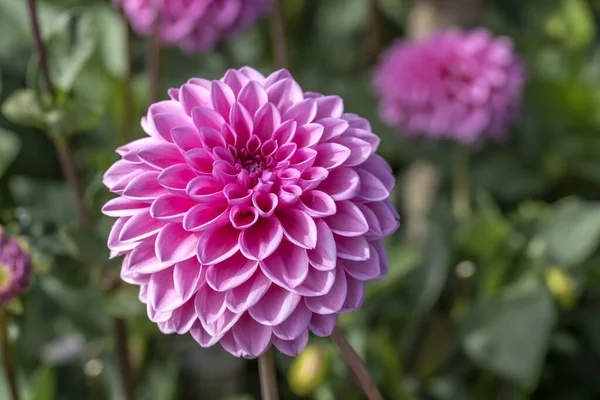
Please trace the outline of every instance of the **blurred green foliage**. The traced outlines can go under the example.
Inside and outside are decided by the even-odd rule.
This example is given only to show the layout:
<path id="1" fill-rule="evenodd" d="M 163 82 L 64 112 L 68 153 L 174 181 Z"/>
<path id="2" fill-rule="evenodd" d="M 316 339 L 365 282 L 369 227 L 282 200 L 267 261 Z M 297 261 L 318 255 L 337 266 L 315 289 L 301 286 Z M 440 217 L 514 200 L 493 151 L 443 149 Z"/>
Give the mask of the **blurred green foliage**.
<path id="1" fill-rule="evenodd" d="M 383 142 L 380 151 L 399 176 L 395 198 L 405 229 L 386 243 L 390 261 L 390 277 L 368 285 L 363 311 L 341 317 L 340 323 L 380 386 L 386 399 L 589 400 L 600 398 L 600 258 L 600 45 L 597 26 L 600 19 L 600 0 L 489 0 L 485 22 L 494 32 L 511 36 L 528 66 L 529 81 L 522 110 L 508 143 L 489 145 L 472 153 L 470 173 L 474 208 L 469 217 L 455 221 L 450 208 L 450 158 L 447 144 L 405 140 L 379 122 L 369 83 L 376 52 L 367 38 L 372 29 L 366 0 L 286 0 L 285 9 L 293 73 L 304 89 L 343 96 L 347 110 L 368 118 Z M 116 158 L 112 150 L 122 143 L 123 93 L 127 62 L 125 52 L 126 26 L 105 0 L 39 0 L 42 33 L 48 47 L 51 75 L 57 87 L 56 99 L 48 98 L 38 72 L 24 1 L 0 0 L 0 223 L 27 240 L 35 257 L 37 274 L 22 307 L 10 307 L 14 316 L 10 331 L 17 344 L 19 381 L 26 399 L 122 399 L 109 317 L 127 318 L 140 399 L 257 399 L 257 364 L 233 358 L 218 348 L 204 350 L 187 337 L 165 337 L 147 319 L 134 288 L 124 285 L 107 292 L 107 284 L 118 272 L 118 261 L 108 261 L 105 243 L 111 221 L 98 211 L 110 196 L 99 181 L 103 172 Z M 192 76 L 219 78 L 227 68 L 248 64 L 267 72 L 274 69 L 267 22 L 209 53 L 186 57 L 176 49 L 165 50 L 163 89 L 180 84 Z M 288 357 L 277 357 L 282 398 L 357 399 L 364 397 L 330 341 L 311 337 L 311 355 L 324 362 L 314 380 L 302 380 L 316 371 L 304 371 Z M 62 176 L 51 140 L 68 137 L 85 189 L 85 200 L 95 222 L 89 229 L 77 226 L 74 202 Z M 384 45 L 405 34 L 409 0 L 379 0 L 379 34 Z M 148 79 L 144 64 L 146 41 L 136 37 L 133 44 L 134 121 L 138 121 L 148 104 Z M 416 161 L 426 162 L 438 179 L 407 182 Z M 410 198 L 432 207 L 416 212 L 410 205 Z M 4 381 L 0 378 L 0 398 L 8 398 Z"/>

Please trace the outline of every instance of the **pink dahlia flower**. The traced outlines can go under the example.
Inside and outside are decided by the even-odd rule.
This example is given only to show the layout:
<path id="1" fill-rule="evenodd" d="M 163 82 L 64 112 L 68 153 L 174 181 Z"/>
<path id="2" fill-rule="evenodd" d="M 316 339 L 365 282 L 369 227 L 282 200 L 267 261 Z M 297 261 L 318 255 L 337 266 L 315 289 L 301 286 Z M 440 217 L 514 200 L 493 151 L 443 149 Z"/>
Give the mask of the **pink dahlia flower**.
<path id="1" fill-rule="evenodd" d="M 507 135 L 508 124 L 513 120 L 520 105 L 525 76 L 523 64 L 513 51 L 512 41 L 507 37 L 494 38 L 487 30 L 479 29 L 469 32 L 452 30 L 435 35 L 423 42 L 400 41 L 384 52 L 375 72 L 374 83 L 376 93 L 380 98 L 380 115 L 384 122 L 399 129 L 408 136 L 422 135 L 437 139 L 446 138 L 467 144 L 481 143 L 485 138 L 504 139 Z"/>
<path id="2" fill-rule="evenodd" d="M 342 98 L 303 91 L 285 69 L 265 77 L 247 66 L 238 70 L 229 70 L 222 79 L 213 82 L 195 77 L 177 89 L 169 90 L 171 99 L 151 105 L 141 125 L 149 136 L 117 149 L 122 158 L 105 173 L 104 184 L 119 196 L 105 204 L 103 213 L 117 218 L 107 242 L 113 256 L 125 255 L 121 275 L 126 282 L 140 286 L 139 299 L 146 304 L 149 317 L 165 333 L 190 333 L 203 347 L 219 343 L 233 355 L 256 358 L 273 345 L 285 354 L 296 355 L 306 346 L 309 331 L 324 337 L 331 333 L 339 313 L 360 309 L 363 298 L 365 281 L 383 278 L 389 269 L 381 238 L 396 231 L 398 215 L 387 198 L 395 183 L 389 165 L 375 153 L 380 139 L 372 133 L 368 122 L 356 115 L 343 113 Z"/>
<path id="3" fill-rule="evenodd" d="M 247 28 L 268 12 L 269 8 L 269 0 L 113 0 L 113 4 L 121 7 L 134 30 L 140 35 L 147 36 L 153 33 L 155 22 L 158 21 L 158 34 L 163 43 L 180 45 L 184 51 L 192 52 L 210 49 L 220 41 L 233 35 Z"/>
<path id="4" fill-rule="evenodd" d="M 31 271 L 31 261 L 30 256 L 16 239 L 12 238 L 5 234 L 0 226 L 0 306 L 8 302 L 16 297 L 26 291 L 29 285 L 29 278 Z"/>

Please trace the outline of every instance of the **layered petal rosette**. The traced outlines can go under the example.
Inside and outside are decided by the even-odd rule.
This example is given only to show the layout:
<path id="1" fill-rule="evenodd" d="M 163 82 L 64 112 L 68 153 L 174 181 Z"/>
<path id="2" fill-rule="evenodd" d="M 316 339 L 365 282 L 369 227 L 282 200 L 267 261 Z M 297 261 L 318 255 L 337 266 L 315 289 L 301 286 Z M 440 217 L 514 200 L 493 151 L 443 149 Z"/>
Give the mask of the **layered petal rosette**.
<path id="1" fill-rule="evenodd" d="M 139 299 L 146 304 L 149 318 L 165 333 L 190 333 L 202 347 L 219 343 L 233 355 L 251 358 L 259 356 L 272 345 L 287 355 L 296 355 L 306 346 L 309 330 L 322 337 L 331 333 L 339 313 L 358 310 L 362 305 L 365 281 L 379 279 L 388 273 L 388 263 L 381 239 L 398 229 L 398 215 L 388 199 L 395 182 L 388 164 L 375 153 L 380 141 L 364 118 L 344 112 L 342 98 L 303 91 L 285 69 L 265 77 L 249 67 L 228 71 L 218 82 L 195 78 L 168 93 L 172 99 L 151 105 L 141 125 L 148 136 L 117 149 L 121 158 L 104 175 L 104 184 L 118 196 L 103 207 L 104 214 L 117 218 L 107 242 L 113 256 L 125 255 L 121 275 L 126 282 L 140 286 Z"/>
<path id="2" fill-rule="evenodd" d="M 0 306 L 2 306 L 27 290 L 29 286 L 29 280 L 31 272 L 31 259 L 30 255 L 22 244 L 18 240 L 7 235 L 0 226 Z"/>
<path id="3" fill-rule="evenodd" d="M 449 139 L 466 144 L 477 144 L 489 139 L 504 139 L 508 134 L 508 127 L 515 117 L 520 106 L 525 76 L 523 63 L 514 52 L 512 41 L 506 37 L 493 37 L 487 30 L 477 29 L 472 31 L 451 30 L 436 34 L 422 42 L 399 41 L 384 52 L 375 71 L 374 82 L 375 91 L 380 99 L 380 114 L 383 121 L 409 136 L 421 135 L 435 139 Z"/>
<path id="4" fill-rule="evenodd" d="M 165 44 L 179 45 L 182 49 L 189 52 L 202 51 L 212 48 L 221 41 L 249 27 L 268 12 L 270 8 L 270 0 L 113 0 L 114 5 L 121 7 L 135 32 L 143 36 L 150 36 L 156 28 L 160 40 Z"/>

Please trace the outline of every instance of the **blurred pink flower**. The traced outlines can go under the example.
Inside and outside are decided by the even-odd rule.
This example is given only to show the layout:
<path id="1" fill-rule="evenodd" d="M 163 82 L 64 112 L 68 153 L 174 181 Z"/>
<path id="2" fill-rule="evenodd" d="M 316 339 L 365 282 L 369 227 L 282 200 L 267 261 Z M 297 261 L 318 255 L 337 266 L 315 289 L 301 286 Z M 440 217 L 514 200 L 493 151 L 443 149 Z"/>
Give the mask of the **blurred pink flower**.
<path id="1" fill-rule="evenodd" d="M 245 66 L 239 70 L 229 70 L 220 81 L 193 78 L 179 88 L 169 90 L 171 99 L 151 105 L 141 125 L 149 136 L 117 149 L 122 158 L 105 173 L 104 184 L 118 196 L 103 207 L 104 214 L 118 218 L 107 242 L 113 256 L 125 255 L 121 275 L 124 281 L 141 286 L 139 299 L 147 305 L 148 316 L 165 333 L 190 333 L 204 347 L 219 343 L 232 354 L 250 358 L 260 356 L 271 344 L 287 355 L 296 355 L 306 346 L 309 330 L 322 337 L 331 333 L 339 313 L 360 309 L 364 293 L 364 281 L 382 278 L 389 270 L 381 238 L 396 231 L 398 215 L 388 199 L 395 182 L 388 164 L 375 153 L 380 141 L 364 118 L 343 112 L 342 98 L 303 91 L 285 69 L 265 77 L 255 70 Z"/>
<path id="2" fill-rule="evenodd" d="M 452 30 L 437 34 L 422 42 L 399 41 L 382 54 L 381 61 L 375 70 L 374 81 L 375 92 L 380 98 L 379 108 L 382 121 L 397 128 L 407 136 L 421 135 L 436 139 L 450 139 L 467 144 L 477 144 L 488 138 L 502 140 L 508 135 L 508 126 L 515 117 L 520 106 L 525 76 L 524 66 L 513 50 L 512 40 L 505 37 L 494 38 L 487 30 L 479 29 L 468 32 Z"/>
<path id="3" fill-rule="evenodd" d="M 267 13 L 270 7 L 270 0 L 113 0 L 113 4 L 121 7 L 135 32 L 143 36 L 148 36 L 152 34 L 156 18 L 158 18 L 158 33 L 162 43 L 178 45 L 185 51 L 190 52 L 204 51 L 213 47 L 220 41 L 229 37 L 247 28 Z"/>
<path id="4" fill-rule="evenodd" d="M 29 253 L 23 247 L 16 238 L 12 238 L 5 234 L 4 230 L 0 226 L 0 307 L 24 292 L 28 289 L 31 270 L 31 261 Z"/>

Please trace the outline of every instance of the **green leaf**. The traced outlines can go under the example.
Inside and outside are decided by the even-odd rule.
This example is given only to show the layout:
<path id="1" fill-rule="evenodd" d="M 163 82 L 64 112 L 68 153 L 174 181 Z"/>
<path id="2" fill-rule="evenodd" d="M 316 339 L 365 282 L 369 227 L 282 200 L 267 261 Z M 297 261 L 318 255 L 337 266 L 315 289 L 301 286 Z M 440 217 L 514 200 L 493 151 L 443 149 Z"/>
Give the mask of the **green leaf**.
<path id="1" fill-rule="evenodd" d="M 551 332 L 556 318 L 553 300 L 543 284 L 533 276 L 527 276 L 511 286 L 506 287 L 499 298 L 484 300 L 474 306 L 460 323 L 459 328 L 462 346 L 473 362 L 523 387 L 532 388 L 536 385 L 550 341 Z"/>
<path id="2" fill-rule="evenodd" d="M 32 389 L 32 394 L 30 398 L 32 400 L 54 400 L 56 393 L 56 372 L 51 366 L 45 365 L 38 368 L 36 375 L 35 382 Z"/>
<path id="3" fill-rule="evenodd" d="M 548 17 L 545 27 L 547 34 L 555 38 L 560 39 L 567 43 L 571 48 L 581 48 L 590 44 L 594 38 L 596 29 L 595 26 L 593 13 L 588 4 L 585 0 L 562 0 L 560 10 Z"/>
<path id="4" fill-rule="evenodd" d="M 551 262 L 571 266 L 584 262 L 597 248 L 600 241 L 600 204 L 596 202 L 585 202 L 577 198 L 571 197 L 563 200 L 553 206 L 542 229 L 541 238 L 546 242 L 546 250 Z"/>
<path id="5" fill-rule="evenodd" d="M 384 279 L 374 282 L 366 286 L 366 298 L 371 299 L 382 296 L 393 291 L 398 290 L 398 287 L 403 283 L 405 278 L 416 268 L 420 265 L 423 259 L 422 252 L 416 248 L 404 245 L 392 247 L 388 246 L 389 272 L 388 276 Z"/>
<path id="6" fill-rule="evenodd" d="M 123 77 L 127 70 L 126 50 L 125 45 L 127 38 L 127 26 L 118 13 L 116 13 L 107 5 L 99 5 L 93 9 L 93 14 L 98 27 L 102 27 L 102 32 L 98 38 L 98 44 L 101 57 L 107 71 L 115 77 Z"/>
<path id="7" fill-rule="evenodd" d="M 48 134 L 54 137 L 66 137 L 83 132 L 95 126 L 100 118 L 102 111 L 100 108 L 84 101 L 78 101 L 78 99 L 68 99 L 64 105 L 47 112 L 45 116 L 45 128 Z"/>
<path id="8" fill-rule="evenodd" d="M 107 300 L 106 307 L 107 311 L 111 316 L 126 319 L 141 316 L 146 314 L 146 308 L 139 300 L 137 287 L 131 286 L 127 286 L 123 287 L 109 295 Z"/>
<path id="9" fill-rule="evenodd" d="M 5 117 L 12 122 L 19 125 L 37 127 L 42 128 L 44 125 L 44 112 L 40 106 L 35 91 L 32 89 L 20 89 L 10 94 L 6 99 L 2 105 L 2 112 Z"/>
<path id="10" fill-rule="evenodd" d="M 91 264 L 102 265 L 109 259 L 109 253 L 106 246 L 106 240 L 103 238 L 92 228 L 77 226 L 64 231 L 65 239 L 72 243 L 73 256 L 80 260 Z"/>
<path id="11" fill-rule="evenodd" d="M 88 12 L 84 12 L 79 15 L 75 12 L 71 11 L 67 11 L 58 17 L 48 38 L 47 42 L 49 67 L 53 83 L 65 92 L 69 92 L 81 72 L 93 54 L 96 45 L 97 29 L 93 14 Z"/>
<path id="12" fill-rule="evenodd" d="M 18 136 L 12 132 L 0 128 L 0 177 L 2 177 L 4 173 L 16 158 L 18 154 L 21 147 L 21 142 Z"/>
<path id="13" fill-rule="evenodd" d="M 19 176 L 15 176 L 10 179 L 9 184 L 10 191 L 15 200 L 29 215 L 33 220 L 55 222 L 62 225 L 77 221 L 75 203 L 71 191 L 63 184 L 58 183 L 41 181 Z"/>

